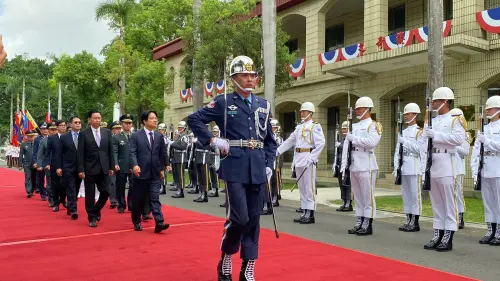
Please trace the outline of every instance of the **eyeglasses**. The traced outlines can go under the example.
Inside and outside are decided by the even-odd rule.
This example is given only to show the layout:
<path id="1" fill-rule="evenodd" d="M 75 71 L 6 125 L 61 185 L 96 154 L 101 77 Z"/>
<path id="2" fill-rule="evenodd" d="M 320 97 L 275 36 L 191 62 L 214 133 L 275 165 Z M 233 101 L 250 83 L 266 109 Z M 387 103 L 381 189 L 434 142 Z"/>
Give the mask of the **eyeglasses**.
<path id="1" fill-rule="evenodd" d="M 77 121 L 72 123 L 76 124 L 81 124 L 81 122 L 79 121 Z"/>

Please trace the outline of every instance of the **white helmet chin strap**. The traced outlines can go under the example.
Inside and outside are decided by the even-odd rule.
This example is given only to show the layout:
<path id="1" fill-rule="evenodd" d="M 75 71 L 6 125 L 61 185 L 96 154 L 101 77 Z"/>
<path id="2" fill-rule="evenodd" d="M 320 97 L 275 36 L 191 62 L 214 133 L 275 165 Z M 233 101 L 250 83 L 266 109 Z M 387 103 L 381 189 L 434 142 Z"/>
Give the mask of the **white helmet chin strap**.
<path id="1" fill-rule="evenodd" d="M 416 115 L 409 121 L 404 123 L 409 124 L 412 122 L 416 119 L 417 115 Z"/>
<path id="2" fill-rule="evenodd" d="M 239 84 L 235 79 L 232 79 L 232 81 L 238 88 L 246 93 L 251 93 L 253 90 L 253 88 L 244 88 L 240 85 Z"/>
<path id="3" fill-rule="evenodd" d="M 364 115 L 368 112 L 369 108 L 367 108 L 363 113 L 361 116 L 357 116 L 357 119 L 360 120 L 364 117 Z"/>
<path id="4" fill-rule="evenodd" d="M 500 111 L 497 111 L 496 113 L 491 116 L 487 116 L 487 119 L 491 119 L 497 115 L 500 114 Z"/>
<path id="5" fill-rule="evenodd" d="M 312 113 L 310 112 L 307 116 L 303 118 L 301 116 L 301 123 L 306 122 L 304 121 L 310 117 Z"/>
<path id="6" fill-rule="evenodd" d="M 441 109 L 447 102 L 446 101 L 440 105 L 437 110 L 433 110 L 434 114 L 432 115 L 436 116 L 434 115 L 439 115 L 439 112 Z"/>

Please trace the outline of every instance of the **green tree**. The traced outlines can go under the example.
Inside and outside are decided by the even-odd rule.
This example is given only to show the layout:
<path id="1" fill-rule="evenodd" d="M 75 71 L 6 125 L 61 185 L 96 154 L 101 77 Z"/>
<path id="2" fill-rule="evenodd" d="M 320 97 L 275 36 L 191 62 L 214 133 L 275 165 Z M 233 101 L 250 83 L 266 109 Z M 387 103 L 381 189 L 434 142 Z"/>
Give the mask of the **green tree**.
<path id="1" fill-rule="evenodd" d="M 54 79 L 57 83 L 61 82 L 65 87 L 63 97 L 63 101 L 69 98 L 74 102 L 74 111 L 68 115 L 76 114 L 85 120 L 88 111 L 93 110 L 100 110 L 105 120 L 112 119 L 113 104 L 116 100 L 112 94 L 113 86 L 109 83 L 105 77 L 105 72 L 104 65 L 91 54 L 85 51 L 77 54 L 72 57 L 67 55 L 62 55 L 54 68 Z"/>
<path id="2" fill-rule="evenodd" d="M 226 1 L 212 0 L 204 0 L 200 12 L 200 19 L 199 26 L 202 42 L 195 49 L 195 42 L 193 18 L 189 18 L 187 25 L 181 33 L 183 39 L 186 43 L 185 51 L 189 57 L 194 58 L 200 70 L 195 73 L 205 81 L 214 81 L 222 79 L 226 60 L 239 55 L 246 55 L 254 60 L 254 64 L 258 67 L 259 73 L 263 75 L 262 32 L 262 22 L 260 17 L 249 18 L 250 11 L 254 8 L 256 1 L 252 0 Z M 286 67 L 295 60 L 295 54 L 290 53 L 285 44 L 290 37 L 282 29 L 281 22 L 277 20 L 276 35 L 276 89 L 288 88 L 292 82 Z M 185 72 L 192 71 L 191 66 L 187 64 Z"/>
<path id="3" fill-rule="evenodd" d="M 124 43 L 125 32 L 125 28 L 127 25 L 129 16 L 137 5 L 134 0 L 105 0 L 99 4 L 95 10 L 95 15 L 96 20 L 100 20 L 105 19 L 109 21 L 110 28 L 119 30 L 119 37 L 121 42 Z M 121 75 L 120 86 L 120 94 L 118 100 L 120 104 L 120 112 L 123 113 L 124 111 L 124 98 L 126 91 L 126 73 L 122 71 Z M 120 60 L 120 64 L 125 64 L 125 59 L 123 56 Z"/>

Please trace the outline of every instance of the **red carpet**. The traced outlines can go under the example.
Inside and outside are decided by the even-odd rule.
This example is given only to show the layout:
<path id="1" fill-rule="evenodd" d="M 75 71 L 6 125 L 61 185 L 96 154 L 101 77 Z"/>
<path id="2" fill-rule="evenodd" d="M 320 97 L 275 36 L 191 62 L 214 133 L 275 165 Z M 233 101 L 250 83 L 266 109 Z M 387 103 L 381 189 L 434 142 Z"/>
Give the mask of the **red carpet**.
<path id="1" fill-rule="evenodd" d="M 172 207 L 164 206 L 164 213 L 171 228 L 161 234 L 153 234 L 154 222 L 144 222 L 144 232 L 133 232 L 129 212 L 121 215 L 107 207 L 103 208 L 102 220 L 95 229 L 88 227 L 82 199 L 79 203 L 79 220 L 70 221 L 64 209 L 55 214 L 37 195 L 30 199 L 26 199 L 21 173 L 0 168 L 0 281 L 31 280 L 107 280 L 133 281 L 140 280 L 172 280 L 203 281 L 216 280 L 215 268 L 220 254 L 219 248 L 222 226 L 220 218 Z M 449 280 L 474 280 L 426 268 L 308 240 L 285 234 L 276 239 L 273 231 L 261 230 L 260 258 L 256 266 L 256 280 L 282 280 L 315 281 L 333 280 L 337 278 L 353 280 Z M 239 256 L 234 256 L 233 280 L 238 280 L 237 275 L 240 265 Z M 307 271 L 300 270 L 305 258 L 311 262 Z"/>

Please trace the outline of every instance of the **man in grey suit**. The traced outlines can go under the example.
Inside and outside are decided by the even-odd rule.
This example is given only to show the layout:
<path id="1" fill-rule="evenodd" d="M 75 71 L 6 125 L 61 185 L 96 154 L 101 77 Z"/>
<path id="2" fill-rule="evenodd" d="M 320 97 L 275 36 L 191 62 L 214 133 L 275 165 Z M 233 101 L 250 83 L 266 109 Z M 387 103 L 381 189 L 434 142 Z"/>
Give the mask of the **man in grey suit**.
<path id="1" fill-rule="evenodd" d="M 129 145 L 130 159 L 132 167 L 133 177 L 132 202 L 132 220 L 135 231 L 142 231 L 141 222 L 141 215 L 144 208 L 144 197 L 149 193 L 149 204 L 156 223 L 154 232 L 159 233 L 169 227 L 169 224 L 164 223 L 164 219 L 161 208 L 161 204 L 159 200 L 159 196 L 164 176 L 164 172 L 166 165 L 165 158 L 166 156 L 164 139 L 159 132 L 155 131 L 158 123 L 157 115 L 155 111 L 150 111 L 141 113 L 141 122 L 144 128 L 132 134 Z"/>

